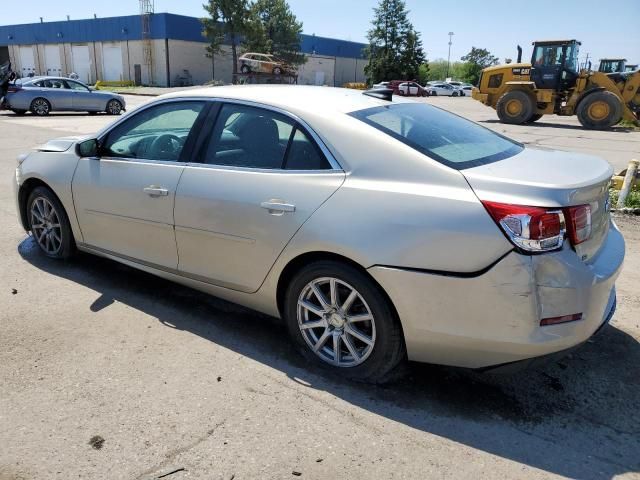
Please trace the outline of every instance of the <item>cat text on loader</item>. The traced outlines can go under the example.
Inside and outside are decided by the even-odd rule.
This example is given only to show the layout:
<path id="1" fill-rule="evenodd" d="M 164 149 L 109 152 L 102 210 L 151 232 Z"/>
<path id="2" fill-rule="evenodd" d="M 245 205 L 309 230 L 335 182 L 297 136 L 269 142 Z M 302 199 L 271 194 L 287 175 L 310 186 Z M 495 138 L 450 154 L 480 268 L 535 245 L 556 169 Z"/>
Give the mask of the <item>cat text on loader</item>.
<path id="1" fill-rule="evenodd" d="M 623 119 L 640 124 L 640 72 L 610 73 L 595 72 L 585 69 L 579 70 L 577 61 L 580 42 L 572 40 L 533 42 L 532 63 L 521 63 L 521 50 L 519 46 L 518 63 L 489 67 L 483 70 L 478 86 L 472 93 L 473 98 L 495 109 L 502 123 L 523 124 L 536 121 L 545 114 L 576 115 L 584 128 L 603 129 L 613 126 Z"/>

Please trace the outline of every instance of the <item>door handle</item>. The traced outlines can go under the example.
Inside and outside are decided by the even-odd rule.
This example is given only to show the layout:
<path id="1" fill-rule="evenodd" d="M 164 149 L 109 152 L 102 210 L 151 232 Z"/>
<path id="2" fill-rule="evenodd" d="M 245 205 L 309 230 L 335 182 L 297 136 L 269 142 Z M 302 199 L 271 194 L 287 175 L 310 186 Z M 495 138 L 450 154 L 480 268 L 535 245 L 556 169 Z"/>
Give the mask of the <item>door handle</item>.
<path id="1" fill-rule="evenodd" d="M 287 203 L 283 201 L 273 200 L 269 200 L 271 201 L 266 201 L 261 203 L 261 207 L 268 210 L 270 214 L 281 215 L 286 212 L 295 212 L 296 207 L 292 204 Z"/>
<path id="2" fill-rule="evenodd" d="M 152 185 L 147 187 L 143 188 L 144 193 L 148 194 L 148 195 L 153 197 L 158 196 L 167 196 L 169 192 L 167 189 L 160 187 Z"/>

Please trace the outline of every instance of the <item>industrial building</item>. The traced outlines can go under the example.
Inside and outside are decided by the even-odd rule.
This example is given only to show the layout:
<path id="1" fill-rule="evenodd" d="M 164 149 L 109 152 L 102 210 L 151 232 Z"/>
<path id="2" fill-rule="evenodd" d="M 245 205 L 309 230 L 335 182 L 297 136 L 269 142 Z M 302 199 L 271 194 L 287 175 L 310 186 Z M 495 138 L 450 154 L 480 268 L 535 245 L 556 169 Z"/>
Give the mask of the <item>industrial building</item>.
<path id="1" fill-rule="evenodd" d="M 81 81 L 92 84 L 98 81 L 130 80 L 139 85 L 176 86 L 206 83 L 214 78 L 229 84 L 232 80 L 233 67 L 230 45 L 223 46 L 225 54 L 216 56 L 214 62 L 205 56 L 207 41 L 202 34 L 202 26 L 199 18 L 163 13 L 150 13 L 146 15 L 138 15 L 0 26 L 0 63 L 10 59 L 14 70 L 22 77 L 33 75 L 68 75 L 75 72 Z M 364 67 L 367 63 L 363 55 L 365 44 L 302 34 L 301 49 L 308 61 L 298 69 L 298 84 L 339 86 L 347 82 L 364 82 Z"/>

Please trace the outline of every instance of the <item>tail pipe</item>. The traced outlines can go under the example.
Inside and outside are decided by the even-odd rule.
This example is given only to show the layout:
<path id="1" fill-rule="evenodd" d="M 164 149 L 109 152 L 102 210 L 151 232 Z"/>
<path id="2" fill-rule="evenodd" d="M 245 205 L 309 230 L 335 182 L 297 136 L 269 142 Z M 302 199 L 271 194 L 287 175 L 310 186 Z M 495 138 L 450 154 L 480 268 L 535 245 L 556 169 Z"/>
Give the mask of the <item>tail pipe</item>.
<path id="1" fill-rule="evenodd" d="M 518 55 L 517 59 L 517 63 L 521 63 L 522 57 L 522 49 L 520 45 L 517 45 Z"/>

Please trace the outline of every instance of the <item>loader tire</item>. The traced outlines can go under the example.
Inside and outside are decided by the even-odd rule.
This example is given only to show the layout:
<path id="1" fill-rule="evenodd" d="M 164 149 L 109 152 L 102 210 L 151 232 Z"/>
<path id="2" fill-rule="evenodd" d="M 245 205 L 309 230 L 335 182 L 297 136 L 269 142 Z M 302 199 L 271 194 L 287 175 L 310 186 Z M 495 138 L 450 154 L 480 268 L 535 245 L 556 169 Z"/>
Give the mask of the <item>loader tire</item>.
<path id="1" fill-rule="evenodd" d="M 576 114 L 581 124 L 588 129 L 605 129 L 610 127 L 619 123 L 622 117 L 622 104 L 617 95 L 608 91 L 599 91 L 586 96 L 579 104 L 576 110 Z"/>
<path id="2" fill-rule="evenodd" d="M 543 115 L 541 114 L 534 114 L 528 119 L 527 123 L 533 123 L 537 121 L 542 118 Z"/>
<path id="3" fill-rule="evenodd" d="M 514 124 L 522 124 L 527 123 L 534 114 L 534 105 L 530 96 L 522 90 L 514 90 L 508 92 L 501 96 L 497 103 L 496 108 L 499 118 L 503 123 Z"/>

